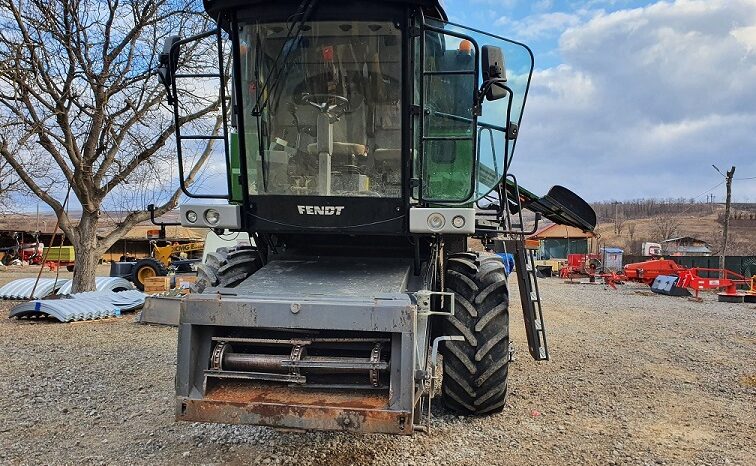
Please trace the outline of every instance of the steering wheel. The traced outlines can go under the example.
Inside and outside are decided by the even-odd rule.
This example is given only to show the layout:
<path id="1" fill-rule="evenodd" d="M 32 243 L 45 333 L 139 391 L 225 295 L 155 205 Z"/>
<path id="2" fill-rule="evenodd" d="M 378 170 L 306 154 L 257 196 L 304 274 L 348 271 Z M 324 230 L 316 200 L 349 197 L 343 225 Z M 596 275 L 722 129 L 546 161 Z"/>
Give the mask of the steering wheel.
<path id="1" fill-rule="evenodd" d="M 321 113 L 326 115 L 332 120 L 336 120 L 342 116 L 349 108 L 349 100 L 343 96 L 332 94 L 310 94 L 306 93 L 302 95 L 302 101 L 316 108 Z"/>

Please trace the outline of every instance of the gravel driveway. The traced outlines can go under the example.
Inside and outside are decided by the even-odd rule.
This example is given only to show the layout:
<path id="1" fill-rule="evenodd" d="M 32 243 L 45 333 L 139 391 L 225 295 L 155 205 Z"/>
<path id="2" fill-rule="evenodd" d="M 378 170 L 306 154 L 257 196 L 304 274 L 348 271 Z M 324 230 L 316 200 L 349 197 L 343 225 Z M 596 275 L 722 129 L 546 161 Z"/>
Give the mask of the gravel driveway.
<path id="1" fill-rule="evenodd" d="M 538 364 L 528 358 L 516 297 L 512 309 L 513 339 L 518 351 L 511 370 L 509 403 L 503 414 L 477 419 L 452 416 L 437 408 L 432 434 L 410 437 L 360 436 L 331 433 L 285 433 L 266 428 L 174 423 L 173 413 L 173 379 L 175 367 L 176 329 L 136 325 L 131 316 L 103 321 L 69 324 L 0 320 L 0 463 L 132 464 L 195 463 L 337 465 L 370 464 L 401 465 L 574 464 L 756 464 L 756 305 L 717 303 L 714 295 L 706 295 L 704 303 L 653 295 L 640 285 L 627 285 L 616 291 L 598 286 L 564 284 L 558 279 L 541 280 L 552 361 Z M 0 303 L 5 314 L 11 303 Z"/>

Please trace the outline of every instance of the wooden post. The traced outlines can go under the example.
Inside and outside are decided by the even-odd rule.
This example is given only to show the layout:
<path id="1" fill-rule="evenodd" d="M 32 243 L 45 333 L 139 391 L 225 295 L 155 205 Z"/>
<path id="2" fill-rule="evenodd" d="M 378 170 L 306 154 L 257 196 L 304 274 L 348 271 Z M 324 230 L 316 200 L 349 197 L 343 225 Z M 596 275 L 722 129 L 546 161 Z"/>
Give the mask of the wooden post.
<path id="1" fill-rule="evenodd" d="M 725 274 L 723 270 L 725 269 L 725 261 L 728 238 L 729 221 L 731 208 L 731 194 L 732 182 L 735 170 L 735 166 L 732 166 L 730 170 L 726 174 L 726 192 L 725 215 L 723 229 L 723 240 L 719 262 L 720 274 L 720 278 L 725 278 Z"/>

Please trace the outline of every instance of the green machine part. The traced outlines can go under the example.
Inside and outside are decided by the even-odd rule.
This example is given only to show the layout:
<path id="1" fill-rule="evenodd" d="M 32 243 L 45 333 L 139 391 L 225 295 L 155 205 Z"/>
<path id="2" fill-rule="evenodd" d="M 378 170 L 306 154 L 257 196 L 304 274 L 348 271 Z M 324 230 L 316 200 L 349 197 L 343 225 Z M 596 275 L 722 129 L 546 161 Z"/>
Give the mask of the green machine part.
<path id="1" fill-rule="evenodd" d="M 474 196 L 474 180 L 475 172 L 474 139 L 477 135 L 472 112 L 476 87 L 475 74 L 475 62 L 477 58 L 470 50 L 454 43 L 459 39 L 442 34 L 427 32 L 424 44 L 426 53 L 423 73 L 418 77 L 422 83 L 422 132 L 424 137 L 422 154 L 423 198 L 432 201 L 455 203 L 470 202 Z"/>
<path id="2" fill-rule="evenodd" d="M 425 174 L 424 197 L 428 199 L 448 200 L 455 201 L 469 199 L 471 195 L 473 171 L 473 157 L 472 140 L 440 140 L 427 142 L 424 150 L 423 173 Z M 441 136 L 461 136 L 457 133 L 447 131 L 446 134 L 433 134 Z"/>
<path id="3" fill-rule="evenodd" d="M 230 164 L 227 176 L 231 178 L 229 184 L 231 188 L 230 197 L 230 201 L 233 203 L 241 203 L 243 200 L 243 190 L 241 182 L 241 155 L 239 149 L 239 144 L 238 135 L 235 131 L 230 134 Z"/>

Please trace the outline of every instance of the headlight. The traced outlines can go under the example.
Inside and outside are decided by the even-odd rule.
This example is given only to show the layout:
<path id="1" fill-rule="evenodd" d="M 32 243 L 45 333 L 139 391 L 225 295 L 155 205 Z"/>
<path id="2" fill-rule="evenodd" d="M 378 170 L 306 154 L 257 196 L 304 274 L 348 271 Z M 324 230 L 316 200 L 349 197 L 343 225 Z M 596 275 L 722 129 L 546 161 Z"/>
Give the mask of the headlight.
<path id="1" fill-rule="evenodd" d="M 198 216 L 196 212 L 191 210 L 187 211 L 185 216 L 188 222 L 193 223 L 194 223 L 198 220 Z"/>
<path id="2" fill-rule="evenodd" d="M 465 219 L 462 215 L 458 215 L 454 217 L 452 221 L 452 225 L 456 228 L 461 228 L 465 226 Z"/>
<path id="3" fill-rule="evenodd" d="M 433 213 L 428 216 L 427 223 L 431 230 L 439 230 L 443 228 L 445 224 L 445 219 L 443 215 L 439 213 Z"/>
<path id="4" fill-rule="evenodd" d="M 218 211 L 214 209 L 209 209 L 204 212 L 204 217 L 207 223 L 211 225 L 216 225 L 218 224 L 220 219 L 220 215 Z"/>

